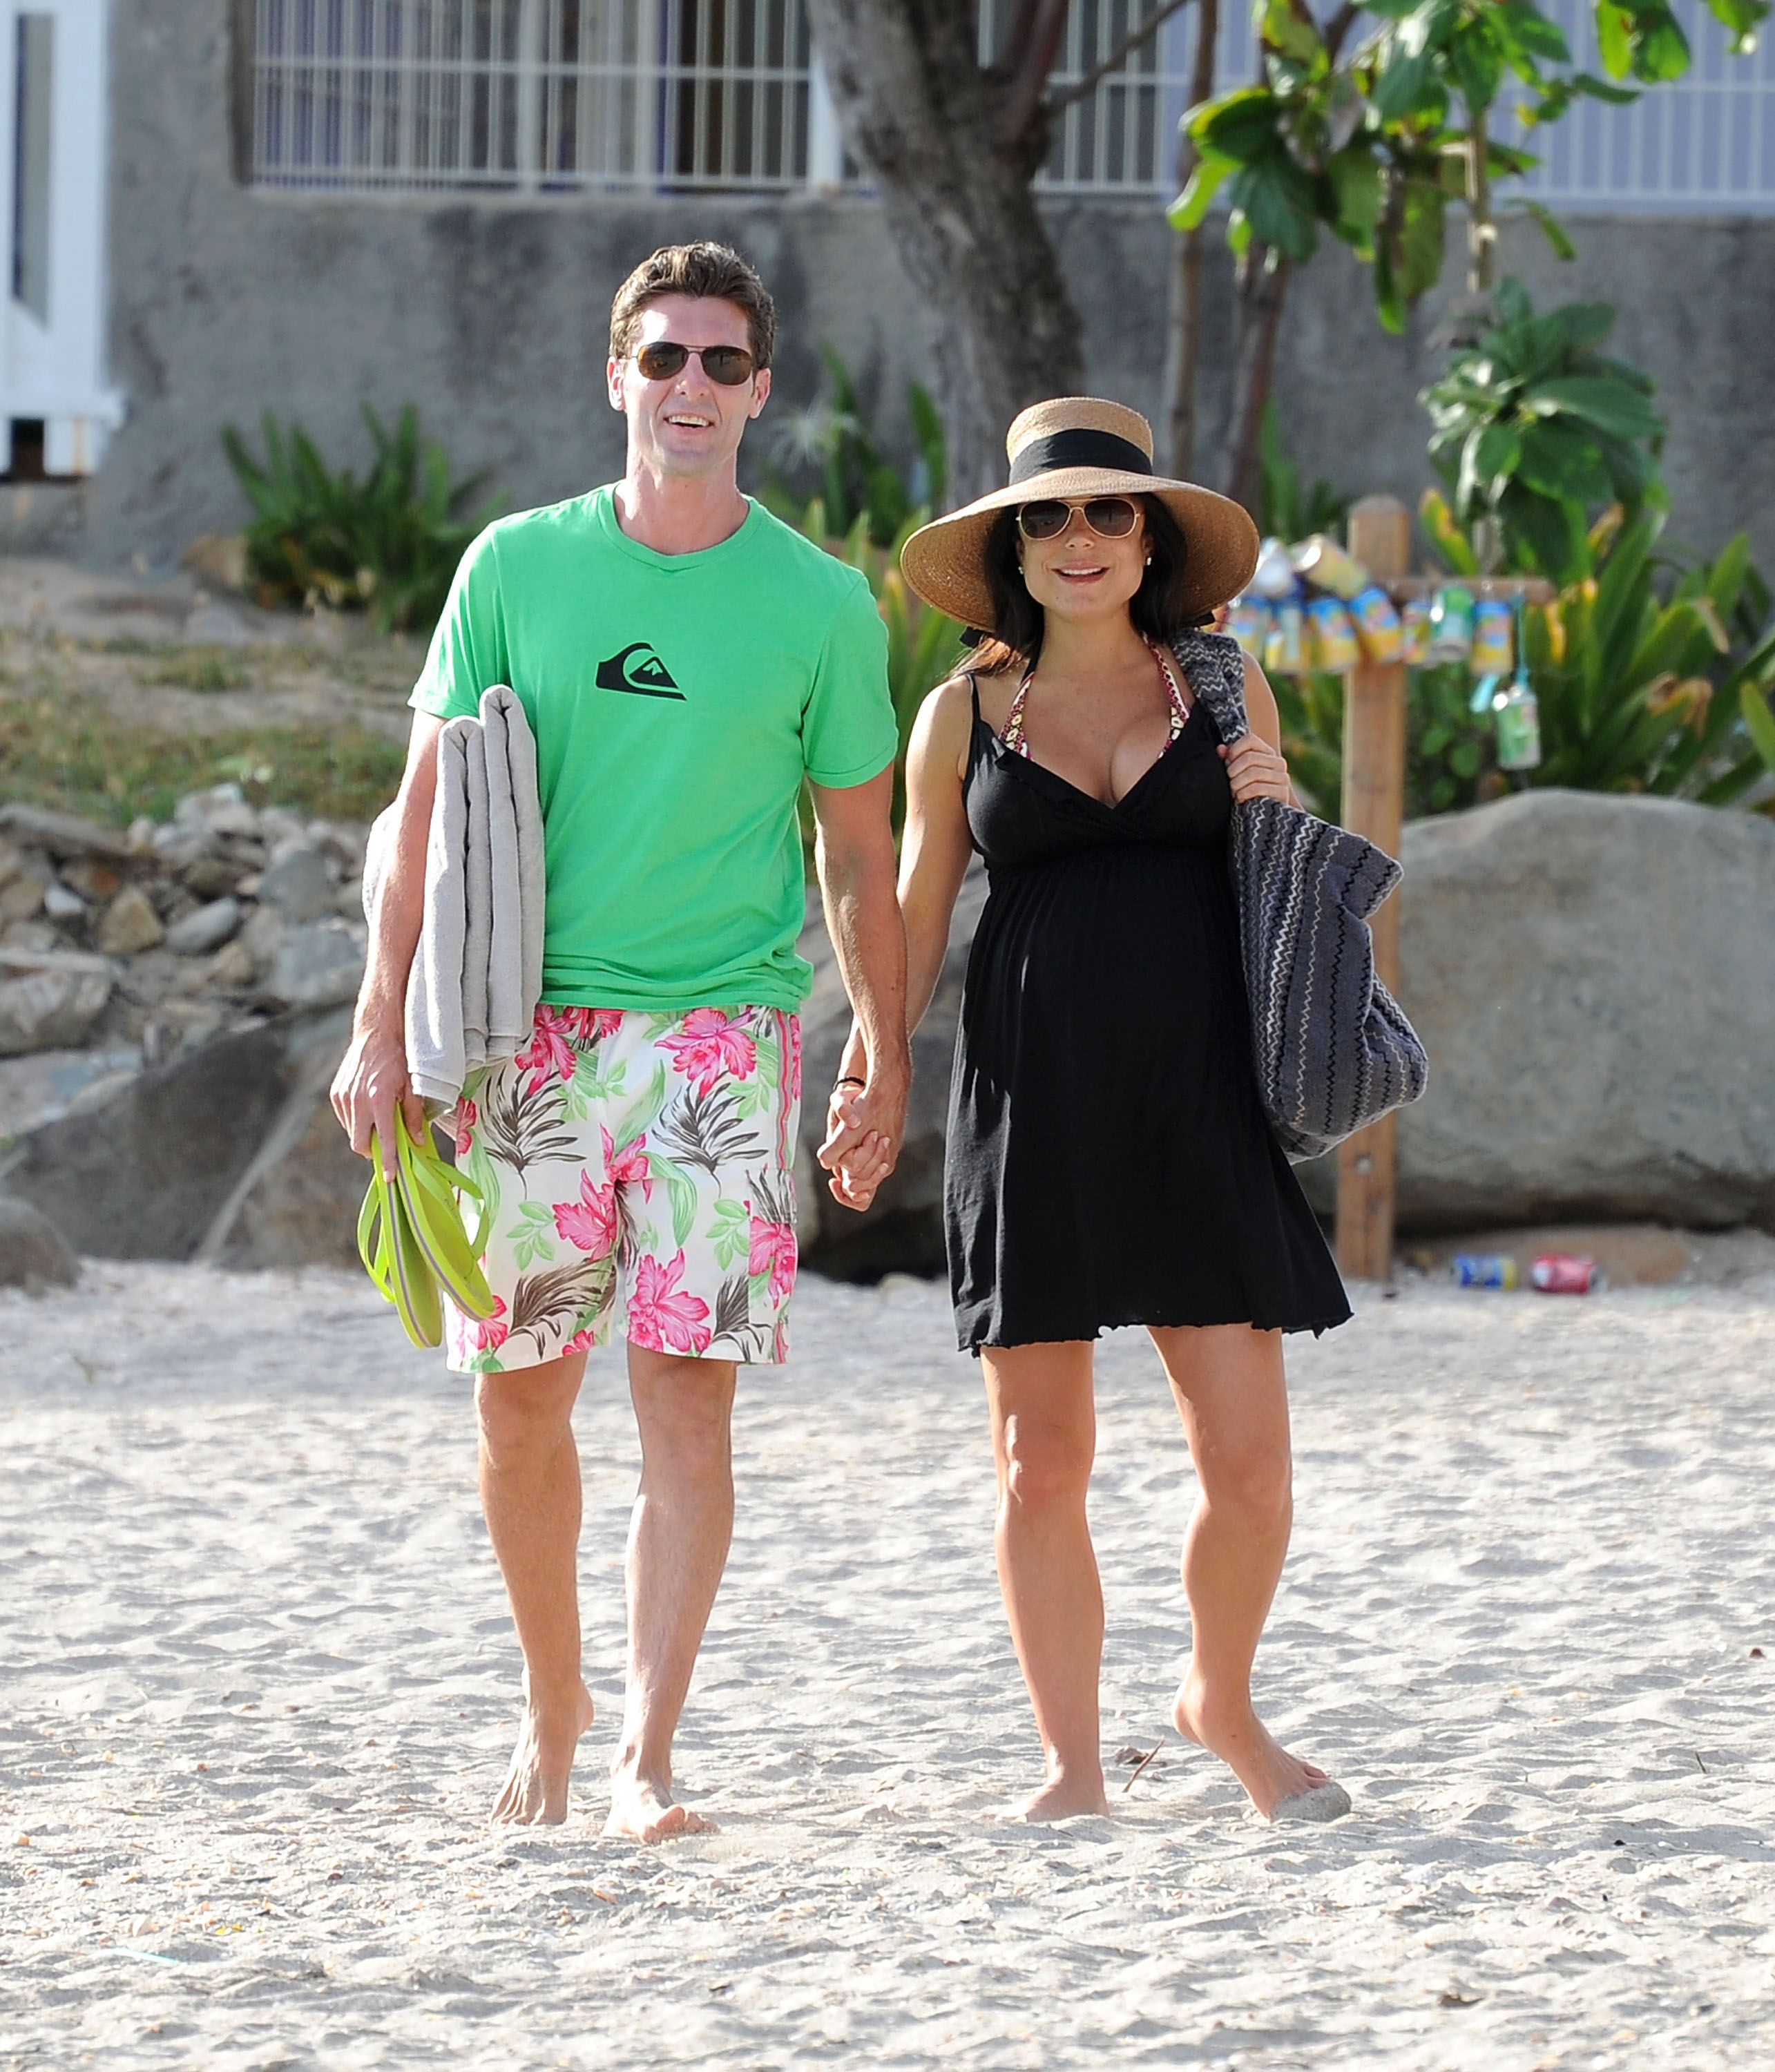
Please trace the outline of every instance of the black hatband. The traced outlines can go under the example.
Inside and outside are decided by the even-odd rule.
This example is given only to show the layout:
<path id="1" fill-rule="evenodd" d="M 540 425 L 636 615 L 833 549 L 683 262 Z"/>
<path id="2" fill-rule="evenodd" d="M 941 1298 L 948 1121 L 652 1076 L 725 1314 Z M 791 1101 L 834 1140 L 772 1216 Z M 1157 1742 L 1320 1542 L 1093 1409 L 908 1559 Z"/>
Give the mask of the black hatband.
<path id="1" fill-rule="evenodd" d="M 1009 479 L 1013 486 L 1041 474 L 1061 468 L 1092 467 L 1149 475 L 1154 472 L 1150 459 L 1138 446 L 1111 433 L 1091 429 L 1071 429 L 1027 442 L 1019 450 L 1011 467 Z"/>

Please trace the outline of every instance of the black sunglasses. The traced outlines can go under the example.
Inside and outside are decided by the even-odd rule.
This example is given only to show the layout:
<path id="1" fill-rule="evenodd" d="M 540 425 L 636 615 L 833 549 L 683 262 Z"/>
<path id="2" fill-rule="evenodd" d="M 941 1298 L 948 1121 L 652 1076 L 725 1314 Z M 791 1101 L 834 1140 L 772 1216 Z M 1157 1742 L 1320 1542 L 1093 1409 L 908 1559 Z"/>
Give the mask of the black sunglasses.
<path id="1" fill-rule="evenodd" d="M 1067 528 L 1074 510 L 1081 510 L 1088 527 L 1102 538 L 1124 537 L 1132 531 L 1140 516 L 1135 504 L 1125 497 L 1104 496 L 1075 504 L 1057 499 L 1041 500 L 1022 505 L 1017 512 L 1017 523 L 1025 536 L 1036 541 L 1057 537 Z"/>
<path id="2" fill-rule="evenodd" d="M 640 347 L 634 356 L 641 374 L 649 380 L 670 380 L 680 373 L 694 352 L 709 380 L 720 386 L 741 386 L 752 376 L 756 364 L 750 350 L 729 344 L 718 344 L 696 349 L 673 341 L 653 341 Z"/>

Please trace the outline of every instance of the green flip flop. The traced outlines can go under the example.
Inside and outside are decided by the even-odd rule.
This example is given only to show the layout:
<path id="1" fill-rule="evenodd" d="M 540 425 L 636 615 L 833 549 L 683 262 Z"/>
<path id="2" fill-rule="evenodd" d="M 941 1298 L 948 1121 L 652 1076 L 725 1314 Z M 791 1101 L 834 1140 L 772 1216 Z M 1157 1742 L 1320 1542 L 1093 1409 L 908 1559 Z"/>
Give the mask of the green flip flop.
<path id="1" fill-rule="evenodd" d="M 359 1254 L 372 1282 L 396 1309 L 411 1342 L 427 1349 L 441 1344 L 443 1333 L 442 1295 L 472 1318 L 491 1316 L 497 1305 L 477 1261 L 486 1237 L 484 1205 L 472 1238 L 464 1228 L 458 1197 L 481 1201 L 480 1190 L 463 1174 L 446 1163 L 429 1140 L 416 1145 L 396 1111 L 396 1173 L 392 1180 L 385 1174 L 376 1133 L 370 1137 L 372 1177 L 359 1218 L 357 1235 Z"/>

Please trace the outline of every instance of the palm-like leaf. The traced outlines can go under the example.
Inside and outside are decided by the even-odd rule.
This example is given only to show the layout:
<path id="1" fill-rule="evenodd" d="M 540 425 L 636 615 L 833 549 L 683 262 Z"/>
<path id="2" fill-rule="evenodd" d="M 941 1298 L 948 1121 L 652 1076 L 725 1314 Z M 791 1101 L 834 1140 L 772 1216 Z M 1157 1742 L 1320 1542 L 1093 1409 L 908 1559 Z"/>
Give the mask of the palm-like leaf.
<path id="1" fill-rule="evenodd" d="M 573 1134 L 562 1126 L 564 1118 L 560 1094 L 553 1086 L 528 1094 L 517 1073 L 492 1075 L 481 1099 L 478 1129 L 491 1156 L 522 1174 L 532 1164 L 573 1158 L 577 1147 Z"/>
<path id="2" fill-rule="evenodd" d="M 654 1141 L 671 1157 L 717 1177 L 721 1170 L 759 1149 L 758 1134 L 750 1122 L 738 1114 L 732 1096 L 717 1084 L 705 1093 L 693 1092 L 665 1113 L 655 1127 Z"/>
<path id="3" fill-rule="evenodd" d="M 600 1313 L 609 1300 L 615 1271 L 615 1260 L 608 1255 L 598 1260 L 581 1260 L 520 1279 L 513 1293 L 509 1324 L 511 1335 L 530 1335 L 540 1350 L 544 1330 L 577 1323 L 589 1313 Z"/>

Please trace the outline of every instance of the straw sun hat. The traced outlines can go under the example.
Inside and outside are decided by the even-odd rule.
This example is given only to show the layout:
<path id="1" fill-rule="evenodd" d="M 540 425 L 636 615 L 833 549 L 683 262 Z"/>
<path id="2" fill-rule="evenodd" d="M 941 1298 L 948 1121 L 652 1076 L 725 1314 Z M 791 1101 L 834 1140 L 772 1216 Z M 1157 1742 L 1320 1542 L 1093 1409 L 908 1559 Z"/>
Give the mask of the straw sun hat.
<path id="1" fill-rule="evenodd" d="M 1251 518 L 1238 503 L 1198 486 L 1158 476 L 1153 472 L 1152 427 L 1140 413 L 1111 401 L 1076 397 L 1048 399 L 1021 412 L 1006 434 L 1010 484 L 921 528 L 904 543 L 901 566 L 908 582 L 925 600 L 973 628 L 991 631 L 995 615 L 982 561 L 987 539 L 1000 512 L 1042 499 L 1079 500 L 1105 495 L 1156 496 L 1166 504 L 1184 532 L 1186 553 L 1180 604 L 1185 616 L 1204 615 L 1242 590 L 1256 566 L 1259 540 Z"/>

